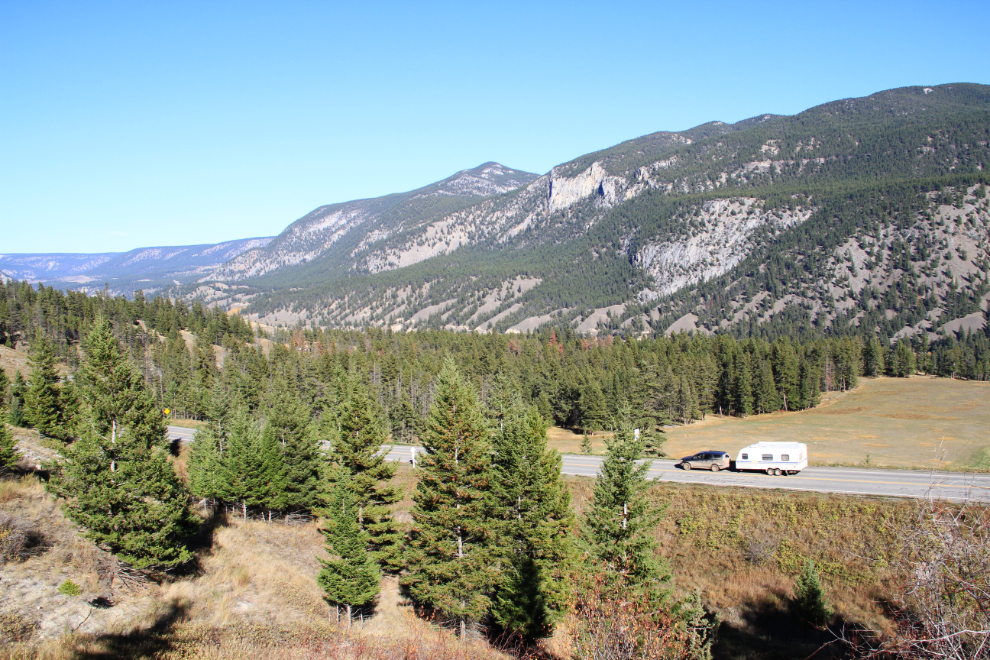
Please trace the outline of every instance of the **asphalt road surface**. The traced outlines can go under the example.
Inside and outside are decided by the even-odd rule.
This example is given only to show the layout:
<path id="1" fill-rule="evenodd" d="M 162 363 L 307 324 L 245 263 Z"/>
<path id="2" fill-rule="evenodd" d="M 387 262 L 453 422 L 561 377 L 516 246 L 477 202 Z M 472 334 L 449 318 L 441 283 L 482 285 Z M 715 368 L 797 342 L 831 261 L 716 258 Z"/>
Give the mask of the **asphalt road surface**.
<path id="1" fill-rule="evenodd" d="M 685 471 L 675 467 L 677 461 L 658 459 L 653 461 L 648 476 L 662 481 L 756 488 L 774 488 L 832 493 L 911 497 L 932 497 L 958 501 L 970 499 L 990 501 L 990 475 L 969 473 L 871 469 L 866 468 L 809 467 L 794 476 L 770 476 L 760 473 L 723 471 L 715 473 L 697 470 Z M 563 458 L 563 474 L 594 477 L 598 472 L 603 458 L 596 456 L 565 454 Z M 192 440 L 194 429 L 169 426 L 169 437 L 187 443 Z M 395 446 L 387 456 L 391 460 L 410 462 L 412 446 Z"/>
<path id="2" fill-rule="evenodd" d="M 810 467 L 793 476 L 769 476 L 763 473 L 722 471 L 716 473 L 698 470 L 686 471 L 676 467 L 676 460 L 658 459 L 653 461 L 648 477 L 662 481 L 728 486 L 812 491 L 830 493 L 912 497 L 916 498 L 931 496 L 942 499 L 959 501 L 969 499 L 990 501 L 990 475 L 953 472 L 941 472 L 856 468 Z M 594 477 L 598 472 L 603 458 L 596 456 L 564 454 L 562 470 L 563 474 Z M 396 446 L 388 455 L 389 459 L 410 462 L 412 447 Z"/>
<path id="3" fill-rule="evenodd" d="M 178 440 L 183 443 L 192 441 L 196 429 L 174 426 L 168 426 L 168 434 L 170 440 Z"/>

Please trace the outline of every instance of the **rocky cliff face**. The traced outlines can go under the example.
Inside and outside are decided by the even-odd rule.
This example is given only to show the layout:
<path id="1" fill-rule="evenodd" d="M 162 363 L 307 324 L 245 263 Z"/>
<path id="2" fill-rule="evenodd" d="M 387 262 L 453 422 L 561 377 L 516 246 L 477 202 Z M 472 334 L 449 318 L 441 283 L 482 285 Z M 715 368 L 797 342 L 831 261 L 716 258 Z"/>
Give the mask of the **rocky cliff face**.
<path id="1" fill-rule="evenodd" d="M 815 211 L 814 207 L 798 206 L 792 210 L 780 211 L 765 211 L 763 201 L 755 198 L 728 198 L 709 201 L 690 209 L 686 214 L 693 229 L 680 236 L 647 242 L 633 257 L 636 263 L 653 277 L 654 286 L 641 292 L 641 300 L 655 300 L 698 282 L 715 278 L 729 272 L 756 248 L 754 237 L 758 229 L 769 229 L 772 234 L 803 223 Z"/>

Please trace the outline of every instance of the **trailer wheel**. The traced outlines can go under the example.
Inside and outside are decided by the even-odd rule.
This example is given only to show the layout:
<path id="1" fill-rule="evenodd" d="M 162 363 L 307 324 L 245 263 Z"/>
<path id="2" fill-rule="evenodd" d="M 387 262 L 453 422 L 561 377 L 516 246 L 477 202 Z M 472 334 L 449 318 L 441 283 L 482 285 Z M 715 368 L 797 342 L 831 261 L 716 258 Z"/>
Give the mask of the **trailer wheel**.
<path id="1" fill-rule="evenodd" d="M 710 469 L 711 469 L 712 472 L 718 472 L 720 468 L 720 466 L 716 464 L 712 464 Z"/>
<path id="2" fill-rule="evenodd" d="M 693 468 L 692 467 L 690 463 L 684 462 L 686 463 L 682 463 L 682 469 L 689 471 Z"/>
<path id="3" fill-rule="evenodd" d="M 768 468 L 767 467 L 766 472 L 768 476 L 772 476 L 774 475 L 774 471 L 773 468 Z"/>

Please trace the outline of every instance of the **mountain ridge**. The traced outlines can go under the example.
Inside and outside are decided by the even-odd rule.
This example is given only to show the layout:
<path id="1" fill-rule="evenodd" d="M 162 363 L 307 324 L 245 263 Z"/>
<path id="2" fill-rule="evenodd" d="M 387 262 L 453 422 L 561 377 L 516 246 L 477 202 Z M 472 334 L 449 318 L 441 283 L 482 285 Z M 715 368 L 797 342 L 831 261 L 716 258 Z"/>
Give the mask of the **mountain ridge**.
<path id="1" fill-rule="evenodd" d="M 665 332 L 672 329 L 761 334 L 862 331 L 861 323 L 888 336 L 972 326 L 987 302 L 990 215 L 985 196 L 990 153 L 990 86 L 964 83 L 906 87 L 825 103 L 793 115 L 762 114 L 731 124 L 714 120 L 683 131 L 659 131 L 572 159 L 539 176 L 489 162 L 406 193 L 320 206 L 268 241 L 197 272 L 195 278 L 166 289 L 169 294 L 232 308 L 275 325 L 431 327 L 486 331 L 527 331 L 548 323 L 565 323 L 583 332 Z"/>
<path id="2" fill-rule="evenodd" d="M 347 273 L 295 267 L 244 283 L 259 288 L 242 298 L 246 311 L 273 323 L 312 323 L 323 325 L 387 324 L 398 329 L 426 324 L 459 329 L 534 329 L 540 322 L 565 321 L 583 329 L 663 331 L 693 311 L 672 300 L 682 291 L 728 275 L 755 252 L 764 253 L 786 235 L 829 232 L 825 214 L 837 198 L 872 188 L 877 195 L 900 195 L 900 186 L 914 186 L 916 200 L 904 204 L 931 204 L 931 190 L 962 183 L 952 194 L 972 198 L 989 162 L 986 137 L 990 110 L 990 87 L 962 84 L 887 90 L 864 98 L 836 100 L 791 116 L 764 114 L 730 125 L 713 121 L 683 132 L 656 132 L 564 163 L 526 185 L 441 216 L 408 235 L 377 241 Z M 704 313 L 699 318 L 708 332 L 749 322 L 733 308 L 713 326 Z M 785 317 L 793 307 L 836 304 L 796 295 L 770 316 Z M 969 241 L 970 267 L 985 255 L 981 234 Z M 971 200 L 968 212 L 985 232 L 985 209 Z M 506 283 L 524 279 L 540 283 L 508 296 Z M 933 222 L 944 222 L 953 214 L 943 208 Z M 729 246 L 729 253 L 711 257 L 712 248 Z M 881 238 L 889 251 L 893 229 Z"/>

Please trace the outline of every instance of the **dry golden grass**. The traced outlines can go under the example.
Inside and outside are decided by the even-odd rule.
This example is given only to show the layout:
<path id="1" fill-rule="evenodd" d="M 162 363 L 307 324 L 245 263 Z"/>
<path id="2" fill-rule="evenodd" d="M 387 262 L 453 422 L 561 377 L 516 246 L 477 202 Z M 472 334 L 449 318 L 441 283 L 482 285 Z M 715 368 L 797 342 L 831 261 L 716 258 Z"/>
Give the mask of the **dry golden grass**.
<path id="1" fill-rule="evenodd" d="M 461 643 L 453 634 L 418 618 L 400 593 L 395 578 L 385 578 L 375 616 L 346 630 L 330 621 L 330 609 L 314 579 L 319 569 L 318 556 L 325 556 L 322 537 L 316 524 L 290 525 L 231 519 L 214 527 L 211 548 L 200 555 L 198 570 L 192 575 L 128 590 L 110 582 L 105 554 L 79 536 L 35 477 L 0 482 L 0 510 L 44 525 L 50 546 L 33 558 L 4 565 L 0 577 L 8 590 L 0 607 L 0 634 L 21 624 L 30 642 L 9 638 L 0 658 L 149 657 L 161 658 L 388 658 L 425 657 L 474 659 L 503 657 L 478 638 Z M 83 594 L 75 599 L 58 593 L 56 587 L 68 577 L 83 586 Z M 100 595 L 115 605 L 108 609 L 90 608 L 85 602 Z M 67 624 L 48 625 L 53 616 Z M 415 478 L 410 469 L 398 479 Z"/>
<path id="2" fill-rule="evenodd" d="M 582 444 L 584 440 L 583 433 L 559 427 L 551 427 L 548 431 L 549 445 L 562 453 L 570 453 L 574 454 L 583 453 Z M 588 435 L 592 446 L 592 454 L 603 454 L 606 449 L 605 443 L 607 439 L 612 437 L 613 433 L 609 432 L 599 432 Z"/>
<path id="3" fill-rule="evenodd" d="M 184 428 L 197 429 L 205 427 L 207 423 L 203 421 L 187 419 L 181 419 L 169 417 L 166 423 L 171 426 L 175 426 Z"/>
<path id="4" fill-rule="evenodd" d="M 21 372 L 22 376 L 26 379 L 30 372 L 26 347 L 21 344 L 19 347 L 22 350 L 15 350 L 0 344 L 0 366 L 6 373 L 12 383 L 17 372 Z"/>
<path id="5" fill-rule="evenodd" d="M 712 415 L 690 425 L 667 428 L 664 450 L 670 457 L 680 457 L 708 449 L 728 451 L 734 458 L 739 449 L 759 441 L 796 441 L 808 444 L 811 465 L 845 465 L 902 468 L 931 468 L 937 461 L 940 469 L 963 470 L 990 470 L 990 436 L 985 432 L 990 424 L 990 383 L 929 377 L 861 379 L 858 388 L 846 393 L 826 393 L 819 407 L 806 411 L 754 415 L 745 419 Z M 550 445 L 563 453 L 581 453 L 582 434 L 553 426 L 548 433 Z M 603 453 L 606 434 L 592 436 L 593 453 Z"/>
<path id="6" fill-rule="evenodd" d="M 96 632 L 140 618 L 141 613 L 155 600 L 147 593 L 123 593 L 121 584 L 116 581 L 115 560 L 79 535 L 77 529 L 63 517 L 56 502 L 45 491 L 39 480 L 32 475 L 20 478 L 0 481 L 0 513 L 15 519 L 32 534 L 31 542 L 21 556 L 0 566 L 0 581 L 4 586 L 4 598 L 0 603 L 0 617 L 22 621 L 29 629 L 30 635 L 37 639 L 55 638 L 73 630 L 84 632 Z M 59 592 L 57 587 L 68 579 L 81 587 L 81 593 L 74 597 Z M 99 597 L 115 604 L 113 608 L 91 608 L 88 603 Z"/>
<path id="7" fill-rule="evenodd" d="M 916 511 L 917 503 L 906 500 L 781 491 L 769 491 L 666 483 L 653 486 L 652 497 L 656 505 L 667 510 L 656 532 L 657 542 L 675 577 L 675 588 L 680 594 L 700 590 L 704 603 L 731 625 L 746 627 L 747 616 L 757 609 L 782 609 L 793 592 L 795 580 L 807 559 L 813 560 L 819 569 L 838 616 L 881 630 L 890 624 L 879 603 L 890 594 L 889 583 L 900 578 L 895 568 L 898 562 L 901 537 Z M 582 511 L 591 495 L 594 479 L 574 477 L 567 479 L 577 511 Z"/>
<path id="8" fill-rule="evenodd" d="M 869 465 L 903 468 L 931 468 L 937 459 L 943 469 L 972 469 L 980 467 L 990 448 L 990 436 L 985 432 L 990 424 L 990 383 L 925 377 L 863 379 L 857 388 L 847 393 L 829 397 L 817 408 L 806 411 L 755 416 L 746 419 L 710 417 L 703 423 L 668 429 L 667 454 L 679 457 L 706 449 L 723 449 L 734 456 L 739 449 L 756 441 L 800 441 L 808 444 L 812 464 L 862 465 L 869 459 Z"/>

